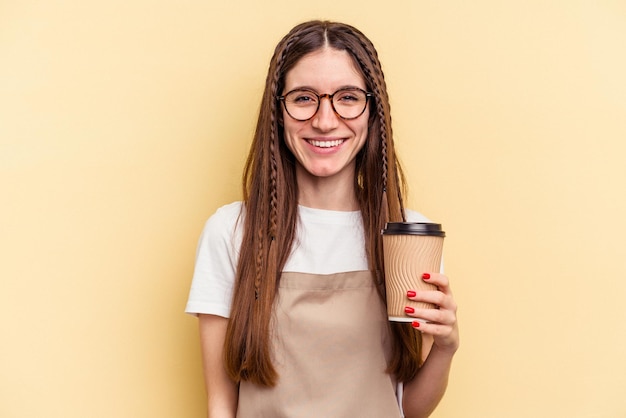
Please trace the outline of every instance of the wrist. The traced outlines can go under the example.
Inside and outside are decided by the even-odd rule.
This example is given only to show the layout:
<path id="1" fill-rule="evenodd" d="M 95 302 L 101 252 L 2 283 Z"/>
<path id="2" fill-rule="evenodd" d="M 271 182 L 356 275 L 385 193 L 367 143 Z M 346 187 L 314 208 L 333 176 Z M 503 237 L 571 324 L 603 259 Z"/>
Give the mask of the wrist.
<path id="1" fill-rule="evenodd" d="M 457 344 L 445 346 L 441 346 L 439 345 L 435 342 L 432 347 L 429 357 L 430 357 L 430 355 L 435 354 L 438 356 L 444 357 L 448 357 L 452 358 L 456 353 L 459 347 L 459 345 Z"/>

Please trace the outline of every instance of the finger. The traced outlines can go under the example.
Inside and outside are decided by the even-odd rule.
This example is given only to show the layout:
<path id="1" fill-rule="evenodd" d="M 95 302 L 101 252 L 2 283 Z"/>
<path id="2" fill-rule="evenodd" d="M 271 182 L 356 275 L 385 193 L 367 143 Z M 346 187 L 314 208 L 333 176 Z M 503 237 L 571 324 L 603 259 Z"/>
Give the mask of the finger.
<path id="1" fill-rule="evenodd" d="M 455 326 L 437 324 L 433 323 L 415 321 L 411 324 L 413 328 L 425 334 L 431 335 L 434 339 L 434 343 L 441 347 L 452 347 L 450 348 L 458 347 L 458 333 Z"/>
<path id="2" fill-rule="evenodd" d="M 459 343 L 459 338 L 458 327 L 456 321 L 451 325 L 445 324 L 440 324 L 432 322 L 422 322 L 417 320 L 411 323 L 413 328 L 420 331 L 423 335 L 427 335 L 433 337 L 433 345 L 436 345 L 440 348 L 454 352 L 458 349 Z"/>
<path id="3" fill-rule="evenodd" d="M 427 283 L 437 286 L 439 290 L 447 294 L 452 294 L 449 283 L 449 278 L 445 275 L 440 273 L 432 272 L 425 272 L 422 276 L 422 280 Z"/>
<path id="4" fill-rule="evenodd" d="M 407 293 L 407 298 L 412 301 L 419 302 L 423 302 L 433 304 L 441 308 L 450 309 L 456 309 L 456 307 L 452 295 L 448 295 L 441 291 L 437 290 L 420 290 L 418 291 L 412 291 L 411 293 Z"/>
<path id="5" fill-rule="evenodd" d="M 406 307 L 405 312 L 406 315 L 420 321 L 420 322 L 433 323 L 445 325 L 453 325 L 456 321 L 456 316 L 455 312 L 450 310 L 444 309 L 422 309 L 418 308 Z"/>

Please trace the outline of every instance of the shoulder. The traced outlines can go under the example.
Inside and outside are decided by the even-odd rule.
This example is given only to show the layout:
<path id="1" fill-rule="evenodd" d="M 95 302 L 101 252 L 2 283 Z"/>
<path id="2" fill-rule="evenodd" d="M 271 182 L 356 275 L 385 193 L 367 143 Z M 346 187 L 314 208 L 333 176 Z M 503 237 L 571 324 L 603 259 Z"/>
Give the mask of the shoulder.
<path id="1" fill-rule="evenodd" d="M 217 209 L 206 221 L 200 237 L 199 251 L 204 248 L 208 248 L 214 251 L 216 247 L 227 246 L 230 254 L 238 247 L 237 244 L 240 239 L 241 231 L 241 220 L 243 203 L 238 201 L 223 206 Z"/>
<path id="2" fill-rule="evenodd" d="M 232 231 L 233 228 L 242 214 L 243 203 L 240 201 L 236 201 L 218 208 L 207 220 L 205 226 L 205 231 Z"/>
<path id="3" fill-rule="evenodd" d="M 405 209 L 405 214 L 407 222 L 432 222 L 431 220 L 424 215 L 416 211 L 409 209 Z"/>
<path id="4" fill-rule="evenodd" d="M 229 204 L 224 205 L 217 209 L 215 213 L 208 219 L 210 220 L 236 220 L 239 216 L 243 207 L 243 202 L 239 201 L 236 201 Z"/>

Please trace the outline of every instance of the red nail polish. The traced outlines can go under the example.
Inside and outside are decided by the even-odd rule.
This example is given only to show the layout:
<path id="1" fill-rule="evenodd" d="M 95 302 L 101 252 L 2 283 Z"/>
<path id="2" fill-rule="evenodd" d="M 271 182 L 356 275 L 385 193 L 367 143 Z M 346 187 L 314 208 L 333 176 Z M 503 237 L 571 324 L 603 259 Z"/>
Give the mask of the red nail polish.
<path id="1" fill-rule="evenodd" d="M 407 308 L 406 306 L 404 310 L 405 312 L 406 313 L 413 313 L 415 312 L 414 308 L 407 306 Z"/>
<path id="2" fill-rule="evenodd" d="M 419 328 L 420 326 L 420 322 L 416 321 L 414 321 L 413 320 L 412 325 L 415 328 Z"/>
<path id="3" fill-rule="evenodd" d="M 430 277 L 431 277 L 429 273 L 424 273 L 422 276 L 423 279 L 426 280 L 430 279 Z"/>
<path id="4" fill-rule="evenodd" d="M 412 290 L 408 290 L 410 291 L 407 291 L 407 296 L 410 297 L 414 297 L 416 296 L 416 292 Z"/>

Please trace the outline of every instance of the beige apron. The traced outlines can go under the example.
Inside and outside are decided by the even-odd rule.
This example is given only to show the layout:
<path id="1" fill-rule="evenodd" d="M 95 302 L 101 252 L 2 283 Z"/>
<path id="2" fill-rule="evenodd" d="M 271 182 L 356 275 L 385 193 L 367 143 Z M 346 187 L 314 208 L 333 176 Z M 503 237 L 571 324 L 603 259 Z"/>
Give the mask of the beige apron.
<path id="1" fill-rule="evenodd" d="M 318 275 L 286 272 L 282 274 L 272 327 L 272 339 L 273 361 L 279 375 L 278 385 L 270 389 L 247 382 L 241 382 L 237 417 L 296 418 L 304 417 L 327 418 L 396 418 L 401 416 L 395 392 L 396 386 L 393 376 L 386 373 L 391 343 L 386 313 L 369 270 L 328 275 Z"/>

